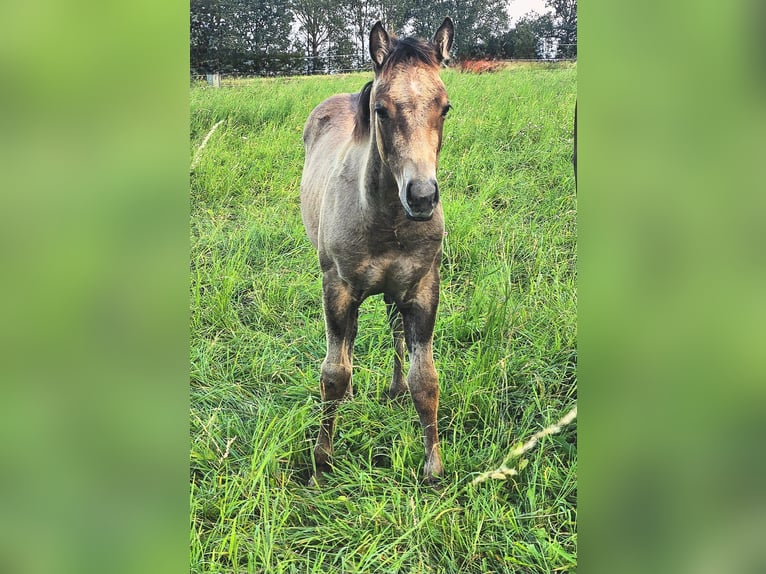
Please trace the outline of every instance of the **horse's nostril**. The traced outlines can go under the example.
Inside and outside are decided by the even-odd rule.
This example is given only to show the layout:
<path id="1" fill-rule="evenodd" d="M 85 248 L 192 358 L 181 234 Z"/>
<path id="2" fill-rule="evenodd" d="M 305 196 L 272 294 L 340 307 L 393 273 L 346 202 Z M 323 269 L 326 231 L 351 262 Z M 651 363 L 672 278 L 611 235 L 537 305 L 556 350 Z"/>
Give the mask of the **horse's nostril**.
<path id="1" fill-rule="evenodd" d="M 438 186 L 435 180 L 411 180 L 406 185 L 406 200 L 407 204 L 412 211 L 421 213 L 430 212 L 435 207 L 439 200 L 439 195 Z"/>

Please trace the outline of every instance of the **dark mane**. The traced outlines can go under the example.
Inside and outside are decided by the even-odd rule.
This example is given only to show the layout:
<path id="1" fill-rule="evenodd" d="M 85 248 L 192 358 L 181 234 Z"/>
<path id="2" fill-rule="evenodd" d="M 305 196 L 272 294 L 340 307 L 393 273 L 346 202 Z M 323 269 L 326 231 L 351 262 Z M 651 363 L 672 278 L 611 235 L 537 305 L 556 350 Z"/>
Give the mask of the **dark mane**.
<path id="1" fill-rule="evenodd" d="M 396 65 L 401 63 L 418 62 L 431 66 L 438 66 L 439 62 L 436 51 L 431 43 L 414 37 L 408 37 L 400 39 L 391 36 L 391 48 L 383 64 L 382 72 L 385 73 L 389 71 Z"/>
<path id="2" fill-rule="evenodd" d="M 361 139 L 369 133 L 370 127 L 370 103 L 371 91 L 373 82 L 370 81 L 365 84 L 360 93 L 356 95 L 357 103 L 357 107 L 355 113 L 353 133 L 353 138 L 357 140 Z"/>
<path id="3" fill-rule="evenodd" d="M 397 64 L 420 63 L 430 66 L 439 66 L 439 60 L 435 49 L 431 43 L 414 37 L 408 37 L 400 39 L 392 36 L 390 48 L 382 67 L 381 74 L 389 73 Z M 371 90 L 373 82 L 369 81 L 357 96 L 357 107 L 355 115 L 353 134 L 354 139 L 361 139 L 369 133 L 370 125 L 370 102 Z"/>

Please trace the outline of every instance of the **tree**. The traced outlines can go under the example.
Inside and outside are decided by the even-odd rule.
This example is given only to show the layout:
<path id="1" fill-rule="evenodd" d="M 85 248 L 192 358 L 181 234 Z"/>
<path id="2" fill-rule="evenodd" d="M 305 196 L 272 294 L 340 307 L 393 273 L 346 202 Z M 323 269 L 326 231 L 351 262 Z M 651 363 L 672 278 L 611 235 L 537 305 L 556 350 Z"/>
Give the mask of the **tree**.
<path id="1" fill-rule="evenodd" d="M 287 0 L 190 0 L 190 57 L 192 69 L 200 73 L 230 71 L 267 73 L 280 65 L 277 57 L 289 50 L 289 35 L 292 22 L 292 15 L 287 5 Z"/>
<path id="2" fill-rule="evenodd" d="M 291 5 L 294 14 L 299 26 L 298 34 L 306 51 L 307 61 L 306 72 L 310 74 L 323 70 L 324 66 L 320 59 L 320 53 L 329 39 L 331 27 L 330 22 L 331 4 L 330 0 L 292 0 Z"/>
<path id="3" fill-rule="evenodd" d="M 562 42 L 562 55 L 577 53 L 575 48 L 563 45 L 576 42 L 576 0 L 545 0 L 554 12 L 554 30 L 550 33 L 551 20 L 537 16 L 524 20 L 515 28 L 510 30 L 505 0 L 359 0 L 190 0 L 190 57 L 192 70 L 196 73 L 237 71 L 264 74 L 290 72 L 319 73 L 364 66 L 369 60 L 367 43 L 370 30 L 376 20 L 381 20 L 387 29 L 401 36 L 412 34 L 429 39 L 447 15 L 455 22 L 456 38 L 452 56 L 456 58 L 475 56 L 536 57 L 537 39 L 553 35 Z M 302 52 L 303 58 L 295 58 L 295 50 Z"/>
<path id="4" fill-rule="evenodd" d="M 344 6 L 348 14 L 348 23 L 351 30 L 356 54 L 355 65 L 361 67 L 367 60 L 368 35 L 375 21 L 373 12 L 374 8 L 372 0 L 345 0 Z"/>
<path id="5" fill-rule="evenodd" d="M 559 42 L 558 57 L 571 58 L 576 57 L 577 53 L 577 0 L 546 0 L 544 4 L 554 11 L 553 17 L 555 36 Z"/>
<path id="6" fill-rule="evenodd" d="M 541 15 L 534 12 L 529 12 L 520 19 L 514 27 L 492 39 L 487 45 L 489 55 L 495 55 L 508 58 L 527 59 L 534 59 L 554 55 L 544 49 L 546 39 L 554 37 L 554 30 L 552 16 L 548 13 Z"/>
<path id="7" fill-rule="evenodd" d="M 509 30 L 500 35 L 497 39 L 497 51 L 496 55 L 502 58 L 515 58 L 515 36 L 516 32 L 515 28 L 510 28 Z"/>
<path id="8" fill-rule="evenodd" d="M 234 4 L 232 27 L 233 32 L 239 40 L 236 45 L 241 52 L 245 70 L 266 73 L 273 72 L 277 65 L 276 55 L 286 53 L 289 49 L 289 35 L 293 19 L 292 14 L 289 9 L 287 0 L 232 0 Z"/>
<path id="9" fill-rule="evenodd" d="M 441 8 L 442 18 L 446 15 L 452 16 L 455 26 L 455 46 L 453 50 L 454 55 L 459 58 L 482 51 L 491 38 L 496 37 L 506 30 L 508 25 L 508 18 L 505 0 L 446 0 L 437 5 Z"/>
<path id="10" fill-rule="evenodd" d="M 448 13 L 441 3 L 437 2 L 432 3 L 428 2 L 410 2 L 410 6 L 407 12 L 407 26 L 411 34 L 424 38 L 431 38 Z"/>
<path id="11" fill-rule="evenodd" d="M 538 37 L 536 36 L 532 20 L 524 17 L 517 22 L 514 30 L 513 39 L 513 50 L 514 58 L 521 59 L 536 59 L 538 55 L 537 51 L 538 41 Z"/>
<path id="12" fill-rule="evenodd" d="M 394 32 L 398 35 L 402 35 L 405 31 L 409 20 L 412 7 L 416 0 L 377 0 L 374 4 L 374 9 L 376 12 L 376 20 L 380 19 L 386 29 Z"/>
<path id="13" fill-rule="evenodd" d="M 329 73 L 346 72 L 353 70 L 355 66 L 355 46 L 350 35 L 346 33 L 332 35 L 329 42 L 328 69 Z"/>
<path id="14" fill-rule="evenodd" d="M 220 57 L 221 29 L 223 25 L 219 0 L 191 0 L 190 7 L 190 62 L 192 70 L 198 73 L 208 73 L 217 71 L 220 67 Z"/>

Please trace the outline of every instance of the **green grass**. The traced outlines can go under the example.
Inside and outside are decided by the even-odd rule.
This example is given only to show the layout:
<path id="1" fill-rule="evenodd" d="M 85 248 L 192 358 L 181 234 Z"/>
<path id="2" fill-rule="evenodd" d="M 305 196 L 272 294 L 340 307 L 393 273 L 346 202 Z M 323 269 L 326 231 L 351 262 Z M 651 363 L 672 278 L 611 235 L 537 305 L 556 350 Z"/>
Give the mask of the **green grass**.
<path id="1" fill-rule="evenodd" d="M 306 487 L 319 420 L 319 367 L 325 351 L 320 277 L 315 253 L 302 228 L 299 210 L 303 122 L 312 108 L 330 94 L 361 89 L 369 74 L 257 80 L 233 88 L 191 87 L 191 157 L 215 122 L 223 121 L 204 148 L 191 180 L 191 432 L 190 547 L 192 572 L 567 572 L 576 570 L 576 427 L 545 439 L 524 458 L 529 462 L 513 480 L 469 484 L 476 474 L 496 467 L 515 444 L 562 417 L 576 401 L 576 205 L 571 160 L 576 71 L 575 65 L 523 67 L 478 77 L 447 70 L 442 74 L 454 108 L 446 122 L 439 175 L 448 233 L 442 267 L 441 303 L 435 331 L 435 356 L 441 387 L 439 419 L 446 478 L 439 490 L 420 484 L 423 456 L 421 433 L 411 401 L 391 405 L 380 400 L 389 379 L 393 352 L 381 297 L 373 297 L 362 304 L 354 362 L 354 400 L 341 405 L 335 441 L 336 468 L 320 491 Z"/>

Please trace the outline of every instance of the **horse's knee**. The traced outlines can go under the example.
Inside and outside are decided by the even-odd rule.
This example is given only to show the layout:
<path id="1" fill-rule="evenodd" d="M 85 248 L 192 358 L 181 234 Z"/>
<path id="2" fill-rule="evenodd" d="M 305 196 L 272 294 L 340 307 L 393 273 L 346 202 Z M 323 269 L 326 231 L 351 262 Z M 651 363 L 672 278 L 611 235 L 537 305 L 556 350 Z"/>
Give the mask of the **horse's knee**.
<path id="1" fill-rule="evenodd" d="M 326 361 L 322 363 L 320 385 L 321 383 L 321 392 L 323 400 L 338 400 L 344 395 L 349 385 L 351 378 L 351 364 L 341 364 L 329 363 Z"/>
<path id="2" fill-rule="evenodd" d="M 428 387 L 416 389 L 410 388 L 410 392 L 415 408 L 419 415 L 422 421 L 430 421 L 435 418 L 438 405 L 439 394 L 438 385 L 429 385 Z"/>
<path id="3" fill-rule="evenodd" d="M 416 403 L 420 401 L 429 402 L 438 399 L 439 390 L 438 375 L 433 363 L 426 363 L 412 366 L 408 378 L 408 385 L 413 398 Z"/>

